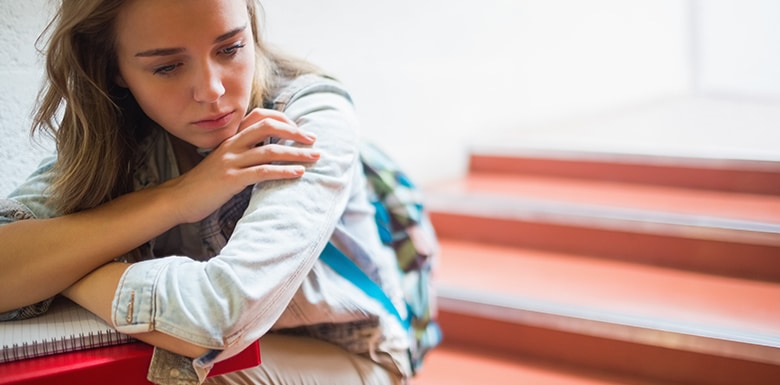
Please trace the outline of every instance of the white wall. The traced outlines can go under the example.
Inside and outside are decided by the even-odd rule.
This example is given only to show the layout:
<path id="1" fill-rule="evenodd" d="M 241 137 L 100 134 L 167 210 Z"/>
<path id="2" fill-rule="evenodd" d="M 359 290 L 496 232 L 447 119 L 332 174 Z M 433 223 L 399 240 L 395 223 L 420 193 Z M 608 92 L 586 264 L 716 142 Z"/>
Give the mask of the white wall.
<path id="1" fill-rule="evenodd" d="M 687 95 L 698 89 L 749 92 L 774 92 L 780 88 L 776 74 L 769 83 L 763 78 L 778 67 L 778 31 L 768 29 L 779 5 L 772 0 L 488 0 L 482 2 L 443 0 L 376 2 L 354 0 L 265 0 L 268 39 L 293 52 L 315 61 L 342 79 L 352 89 L 367 137 L 380 143 L 422 183 L 461 174 L 466 164 L 466 151 L 471 143 L 503 139 L 506 130 L 534 132 L 550 122 L 615 109 L 673 95 Z M 0 0 L 0 57 L 9 58 L 0 62 L 0 195 L 5 195 L 30 172 L 43 154 L 28 139 L 29 116 L 41 71 L 33 44 L 47 17 L 47 0 Z M 736 52 L 744 59 L 727 66 L 723 59 Z M 688 14 L 691 9 L 698 10 L 695 18 Z"/>
<path id="2" fill-rule="evenodd" d="M 485 0 L 478 3 L 446 0 L 375 2 L 340 0 L 321 2 L 302 0 L 265 0 L 268 39 L 331 70 L 352 88 L 368 137 L 380 142 L 423 182 L 462 173 L 469 144 L 489 137 L 497 141 L 502 130 L 533 130 L 540 122 L 619 106 L 671 94 L 683 94 L 689 90 L 686 1 L 674 0 Z"/>
<path id="3" fill-rule="evenodd" d="M 43 139 L 38 145 L 29 137 L 30 117 L 41 76 L 41 63 L 35 50 L 34 43 L 39 33 L 45 26 L 46 0 L 0 0 L 0 66 L 0 196 L 5 196 L 32 171 L 51 146 L 49 142 Z"/>
<path id="4" fill-rule="evenodd" d="M 698 53 L 696 85 L 699 91 L 706 94 L 729 95 L 744 97 L 780 100 L 780 33 L 777 27 L 780 22 L 780 2 L 773 0 L 699 0 L 697 5 L 696 30 L 699 37 L 696 49 Z"/>

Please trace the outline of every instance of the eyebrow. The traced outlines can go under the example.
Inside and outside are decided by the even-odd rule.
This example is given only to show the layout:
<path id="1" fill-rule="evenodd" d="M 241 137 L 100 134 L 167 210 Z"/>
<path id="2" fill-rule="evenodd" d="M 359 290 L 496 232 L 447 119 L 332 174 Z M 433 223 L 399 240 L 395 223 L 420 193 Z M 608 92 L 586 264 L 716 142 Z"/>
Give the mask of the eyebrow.
<path id="1" fill-rule="evenodd" d="M 183 52 L 186 50 L 183 48 L 159 48 L 157 49 L 153 49 L 136 53 L 134 56 L 137 57 L 145 57 L 166 56 L 178 54 Z M 240 27 L 236 28 L 217 37 L 214 41 L 215 44 L 222 42 L 229 39 L 246 30 L 247 26 L 245 25 Z"/>

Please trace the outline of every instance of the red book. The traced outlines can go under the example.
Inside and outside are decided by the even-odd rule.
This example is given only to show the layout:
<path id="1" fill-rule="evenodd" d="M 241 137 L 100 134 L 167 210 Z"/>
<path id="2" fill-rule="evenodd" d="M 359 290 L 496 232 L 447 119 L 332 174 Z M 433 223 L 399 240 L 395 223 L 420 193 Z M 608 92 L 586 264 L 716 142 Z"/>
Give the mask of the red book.
<path id="1" fill-rule="evenodd" d="M 113 385 L 146 385 L 150 384 L 146 377 L 153 350 L 152 346 L 139 342 L 135 342 L 106 347 L 89 349 L 19 360 L 0 364 L 0 385 L 47 385 L 58 384 L 103 385 L 109 383 Z M 252 367 L 260 364 L 259 342 L 255 342 L 239 354 L 216 364 L 208 376 L 214 376 Z"/>
<path id="2" fill-rule="evenodd" d="M 118 332 L 92 313 L 64 298 L 57 298 L 46 313 L 38 317 L 17 321 L 0 322 L 0 385 L 65 384 L 149 384 L 146 378 L 154 347 L 134 340 Z M 215 365 L 209 376 L 213 376 L 260 365 L 259 342 L 255 342 L 241 353 Z"/>

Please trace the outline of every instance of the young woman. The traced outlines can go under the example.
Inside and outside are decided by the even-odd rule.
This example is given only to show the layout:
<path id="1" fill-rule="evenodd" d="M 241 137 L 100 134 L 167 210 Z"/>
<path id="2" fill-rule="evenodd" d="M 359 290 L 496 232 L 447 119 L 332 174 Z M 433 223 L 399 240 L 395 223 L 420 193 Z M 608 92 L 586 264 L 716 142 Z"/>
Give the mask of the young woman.
<path id="1" fill-rule="evenodd" d="M 0 298 L 0 319 L 17 319 L 43 313 L 54 296 L 62 294 L 102 317 L 120 331 L 157 346 L 148 377 L 158 383 L 202 383 L 212 365 L 235 354 L 260 337 L 264 362 L 262 366 L 206 380 L 210 383 L 279 384 L 401 384 L 409 374 L 407 335 L 395 318 L 360 290 L 317 260 L 329 240 L 375 278 L 400 308 L 401 298 L 394 256 L 379 240 L 358 156 L 359 128 L 347 93 L 336 82 L 319 75 L 313 66 L 278 54 L 262 43 L 256 0 L 64 0 L 48 30 L 46 65 L 48 81 L 41 93 L 33 128 L 54 134 L 58 152 L 0 205 L 0 293 L 21 293 Z"/>

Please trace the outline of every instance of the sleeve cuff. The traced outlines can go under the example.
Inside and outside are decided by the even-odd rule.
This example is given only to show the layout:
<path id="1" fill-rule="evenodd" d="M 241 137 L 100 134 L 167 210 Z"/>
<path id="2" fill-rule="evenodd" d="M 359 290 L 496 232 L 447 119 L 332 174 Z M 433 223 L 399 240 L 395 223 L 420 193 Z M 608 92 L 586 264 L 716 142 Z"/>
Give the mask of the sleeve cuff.
<path id="1" fill-rule="evenodd" d="M 130 265 L 123 275 L 118 284 L 112 305 L 112 323 L 119 332 L 129 334 L 153 331 L 157 299 L 155 293 L 160 276 L 172 265 L 183 262 L 187 258 L 181 257 L 167 257 L 158 259 L 149 260 Z"/>

